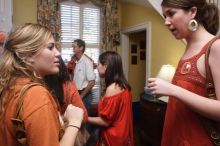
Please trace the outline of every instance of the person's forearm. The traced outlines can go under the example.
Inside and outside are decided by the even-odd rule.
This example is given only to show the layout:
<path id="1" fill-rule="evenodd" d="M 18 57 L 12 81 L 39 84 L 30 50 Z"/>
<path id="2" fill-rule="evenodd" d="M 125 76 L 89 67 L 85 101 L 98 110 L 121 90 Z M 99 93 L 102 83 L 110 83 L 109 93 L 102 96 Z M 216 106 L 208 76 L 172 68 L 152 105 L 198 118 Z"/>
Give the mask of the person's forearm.
<path id="1" fill-rule="evenodd" d="M 61 140 L 60 141 L 60 146 L 73 146 L 75 142 L 76 137 L 79 130 L 78 128 L 69 126 L 65 129 L 65 132 Z"/>
<path id="2" fill-rule="evenodd" d="M 175 86 L 172 91 L 171 96 L 173 96 L 184 102 L 186 104 L 196 112 L 204 116 L 217 121 L 220 121 L 220 114 L 219 116 L 220 110 L 220 101 L 216 100 L 213 100 L 206 97 L 201 97 L 203 96 L 198 95 L 180 87 L 176 86 Z"/>
<path id="3" fill-rule="evenodd" d="M 95 83 L 95 81 L 93 80 L 91 81 L 89 81 L 89 82 L 85 89 L 82 91 L 81 96 L 81 97 L 85 97 L 91 90 L 93 87 Z"/>
<path id="4" fill-rule="evenodd" d="M 107 127 L 110 125 L 110 121 L 109 123 L 108 121 L 103 119 L 104 118 L 98 117 L 88 117 L 88 123 L 101 126 Z"/>
<path id="5" fill-rule="evenodd" d="M 74 106 L 71 104 L 69 104 L 66 109 L 65 113 L 64 114 L 64 118 L 65 118 L 67 122 L 65 123 L 67 124 L 66 127 L 65 132 L 61 140 L 60 141 L 60 146 L 73 146 L 75 142 L 76 137 L 80 127 L 81 127 L 82 122 L 83 118 L 83 110 L 81 108 Z"/>

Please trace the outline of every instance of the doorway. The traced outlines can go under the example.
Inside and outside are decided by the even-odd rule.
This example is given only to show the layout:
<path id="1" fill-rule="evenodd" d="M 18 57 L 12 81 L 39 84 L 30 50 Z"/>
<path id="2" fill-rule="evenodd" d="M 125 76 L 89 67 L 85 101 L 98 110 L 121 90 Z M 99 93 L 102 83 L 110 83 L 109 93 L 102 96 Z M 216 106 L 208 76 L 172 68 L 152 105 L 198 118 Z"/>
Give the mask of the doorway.
<path id="1" fill-rule="evenodd" d="M 132 87 L 132 91 L 133 101 L 139 101 L 140 93 L 142 93 L 145 86 L 146 65 L 146 30 L 141 31 L 128 34 L 129 37 L 129 45 L 128 66 L 128 80 L 130 84 Z"/>
<path id="2" fill-rule="evenodd" d="M 123 68 L 125 72 L 125 75 L 127 78 L 132 87 L 132 90 L 133 102 L 138 102 L 140 97 L 140 94 L 144 91 L 144 87 L 146 83 L 146 78 L 147 80 L 150 76 L 150 50 L 151 46 L 150 42 L 151 36 L 150 38 L 151 30 L 151 26 L 150 22 L 148 22 L 141 24 L 137 25 L 127 28 L 122 31 L 122 49 L 121 54 L 123 62 Z M 138 36 L 141 39 L 137 39 Z"/>

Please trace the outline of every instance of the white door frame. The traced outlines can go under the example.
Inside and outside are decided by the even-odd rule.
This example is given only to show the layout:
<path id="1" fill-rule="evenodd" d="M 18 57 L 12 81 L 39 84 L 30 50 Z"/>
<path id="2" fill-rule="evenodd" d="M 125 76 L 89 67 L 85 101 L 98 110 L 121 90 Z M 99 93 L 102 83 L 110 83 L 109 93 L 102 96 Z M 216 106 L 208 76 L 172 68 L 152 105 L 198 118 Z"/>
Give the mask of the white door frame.
<path id="1" fill-rule="evenodd" d="M 129 64 L 128 60 L 129 54 L 128 55 L 129 51 L 129 34 L 132 33 L 141 31 L 146 30 L 146 73 L 145 82 L 150 76 L 151 68 L 150 63 L 151 65 L 151 22 L 147 22 L 140 24 L 123 29 L 121 33 L 121 55 L 123 62 L 123 67 L 126 78 L 128 79 L 128 68 Z"/>

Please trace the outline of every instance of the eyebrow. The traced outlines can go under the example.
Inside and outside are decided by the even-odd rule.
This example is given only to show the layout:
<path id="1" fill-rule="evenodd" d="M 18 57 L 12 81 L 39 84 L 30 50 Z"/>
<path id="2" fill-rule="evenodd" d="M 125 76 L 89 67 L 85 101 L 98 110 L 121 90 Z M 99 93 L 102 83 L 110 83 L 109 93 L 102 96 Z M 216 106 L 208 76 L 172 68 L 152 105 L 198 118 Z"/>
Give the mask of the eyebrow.
<path id="1" fill-rule="evenodd" d="M 46 45 L 55 45 L 55 43 L 53 42 L 49 43 Z"/>
<path id="2" fill-rule="evenodd" d="M 46 47 L 54 47 L 55 45 L 55 43 L 53 42 L 49 43 L 48 44 L 47 42 Z"/>
<path id="3" fill-rule="evenodd" d="M 172 11 L 174 11 L 170 8 L 166 10 L 163 14 L 163 15 L 165 18 L 165 14 L 170 13 Z"/>

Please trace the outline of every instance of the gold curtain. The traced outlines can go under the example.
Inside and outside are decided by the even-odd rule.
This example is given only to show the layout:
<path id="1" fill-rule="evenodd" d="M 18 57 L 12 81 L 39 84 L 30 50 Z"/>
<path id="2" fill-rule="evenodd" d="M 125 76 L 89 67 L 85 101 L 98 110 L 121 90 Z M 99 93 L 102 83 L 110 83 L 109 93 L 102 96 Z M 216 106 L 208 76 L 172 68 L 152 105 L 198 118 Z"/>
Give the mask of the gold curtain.
<path id="1" fill-rule="evenodd" d="M 60 22 L 60 8 L 59 4 L 60 0 L 37 0 L 38 9 L 37 10 L 37 22 L 42 25 L 45 26 L 51 30 L 53 34 L 54 38 L 56 42 L 60 42 L 60 31 L 61 27 Z"/>

